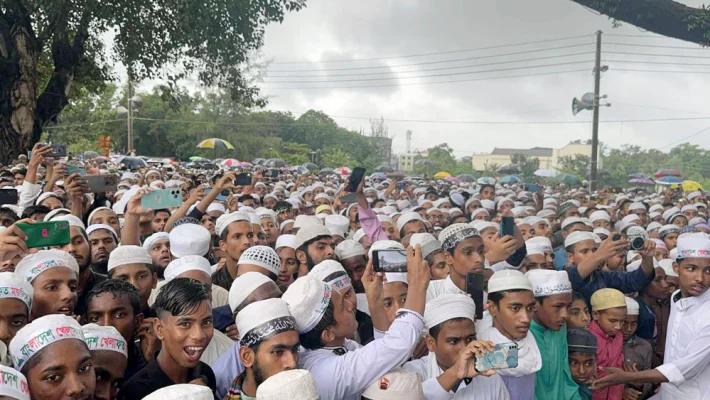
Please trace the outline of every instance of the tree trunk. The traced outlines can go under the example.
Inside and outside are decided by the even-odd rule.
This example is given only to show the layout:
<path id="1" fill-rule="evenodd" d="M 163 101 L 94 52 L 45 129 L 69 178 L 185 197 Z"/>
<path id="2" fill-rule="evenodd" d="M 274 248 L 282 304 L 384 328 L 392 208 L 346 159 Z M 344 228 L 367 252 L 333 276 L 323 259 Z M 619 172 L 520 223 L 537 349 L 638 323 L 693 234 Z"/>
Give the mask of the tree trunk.
<path id="1" fill-rule="evenodd" d="M 643 29 L 662 35 L 707 46 L 710 45 L 710 10 L 690 7 L 678 2 L 670 0 L 573 0 L 574 2 L 599 12 L 617 20 L 629 23 Z"/>

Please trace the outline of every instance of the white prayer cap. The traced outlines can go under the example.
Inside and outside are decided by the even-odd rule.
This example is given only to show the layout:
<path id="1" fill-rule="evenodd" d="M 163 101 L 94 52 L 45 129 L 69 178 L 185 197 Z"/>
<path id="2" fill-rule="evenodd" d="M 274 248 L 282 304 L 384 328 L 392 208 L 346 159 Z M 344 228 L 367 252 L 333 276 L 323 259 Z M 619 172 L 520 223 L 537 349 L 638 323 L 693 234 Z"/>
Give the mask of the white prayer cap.
<path id="1" fill-rule="evenodd" d="M 666 223 L 671 224 L 673 219 L 677 216 L 681 214 L 681 210 L 677 207 L 673 207 L 663 212 L 662 216 Z"/>
<path id="2" fill-rule="evenodd" d="M 663 225 L 657 222 L 652 222 L 648 224 L 647 229 L 648 232 L 652 232 L 660 229 Z"/>
<path id="3" fill-rule="evenodd" d="M 529 271 L 525 274 L 532 284 L 534 297 L 544 297 L 559 294 L 572 292 L 572 287 L 568 275 L 566 271 L 557 271 L 537 269 Z"/>
<path id="4" fill-rule="evenodd" d="M 423 220 L 419 213 L 411 211 L 403 213 L 397 221 L 397 229 L 401 232 L 405 225 L 410 222 L 415 221 L 422 221 L 423 223 Z"/>
<path id="5" fill-rule="evenodd" d="M 622 232 L 626 229 L 632 226 L 637 226 L 640 219 L 636 214 L 630 214 L 626 216 L 619 222 L 618 227 L 618 232 Z"/>
<path id="6" fill-rule="evenodd" d="M 361 239 L 365 237 L 366 235 L 365 231 L 361 228 L 357 230 L 353 236 L 353 240 L 359 243 Z"/>
<path id="7" fill-rule="evenodd" d="M 152 246 L 157 242 L 165 240 L 165 241 L 169 241 L 169 234 L 165 232 L 157 232 L 145 239 L 143 246 L 144 249 L 149 251 Z"/>
<path id="8" fill-rule="evenodd" d="M 214 396 L 211 389 L 209 387 L 195 384 L 176 384 L 167 386 L 155 391 L 142 399 L 143 400 L 213 400 Z"/>
<path id="9" fill-rule="evenodd" d="M 291 223 L 292 225 L 295 221 L 292 219 L 286 219 L 288 220 L 284 220 L 279 226 L 279 230 L 283 230 L 287 224 Z"/>
<path id="10" fill-rule="evenodd" d="M 35 203 L 37 205 L 41 205 L 42 202 L 51 197 L 55 198 L 59 200 L 63 203 L 61 197 L 57 194 L 53 192 L 45 192 L 40 195 L 37 199 Z"/>
<path id="11" fill-rule="evenodd" d="M 436 207 L 432 207 L 426 210 L 428 211 L 426 211 L 427 215 L 428 215 L 436 211 L 440 212 L 443 211 Z"/>
<path id="12" fill-rule="evenodd" d="M 165 269 L 164 274 L 165 281 L 168 282 L 178 277 L 182 274 L 189 271 L 200 271 L 204 273 L 208 276 L 211 276 L 211 266 L 208 260 L 201 256 L 192 255 L 188 255 L 176 259 L 170 262 Z"/>
<path id="13" fill-rule="evenodd" d="M 596 235 L 590 232 L 582 231 L 577 231 L 568 235 L 565 240 L 564 246 L 565 248 L 575 244 L 582 241 L 589 240 L 596 241 Z"/>
<path id="14" fill-rule="evenodd" d="M 322 226 L 323 224 L 321 220 L 318 217 L 310 215 L 298 215 L 295 220 L 293 228 L 298 229 L 304 228 L 305 226 L 312 225 L 318 225 Z"/>
<path id="15" fill-rule="evenodd" d="M 206 211 L 208 214 L 215 211 L 220 212 L 223 214 L 227 212 L 225 206 L 220 203 L 211 203 L 208 207 Z"/>
<path id="16" fill-rule="evenodd" d="M 77 217 L 73 215 L 60 215 L 62 216 L 57 216 L 51 219 L 51 221 L 68 221 L 70 226 L 74 226 L 80 228 L 84 231 L 86 231 L 86 228 L 83 222 Z"/>
<path id="17" fill-rule="evenodd" d="M 247 214 L 252 225 L 253 224 L 261 226 L 261 217 L 255 213 L 253 212 L 248 212 Z"/>
<path id="18" fill-rule="evenodd" d="M 372 259 L 373 255 L 373 251 L 378 250 L 399 250 L 404 251 L 406 250 L 401 243 L 395 241 L 389 240 L 382 240 L 372 243 L 368 253 L 368 259 Z"/>
<path id="19" fill-rule="evenodd" d="M 49 221 L 54 220 L 55 217 L 61 214 L 63 215 L 67 214 L 71 214 L 71 210 L 64 208 L 58 208 L 53 210 L 46 214 L 44 218 L 44 222 L 48 222 Z"/>
<path id="20" fill-rule="evenodd" d="M 700 196 L 700 192 L 699 191 L 695 191 L 688 194 L 687 197 L 688 200 L 692 200 Z"/>
<path id="21" fill-rule="evenodd" d="M 116 328 L 110 325 L 105 326 L 101 326 L 92 323 L 82 326 L 81 328 L 90 351 L 113 351 L 121 354 L 126 357 L 128 357 L 127 343 L 124 337 L 120 334 Z"/>
<path id="22" fill-rule="evenodd" d="M 422 386 L 422 381 L 417 373 L 401 368 L 395 368 L 384 376 L 371 384 L 362 394 L 362 397 L 373 400 L 426 400 Z"/>
<path id="23" fill-rule="evenodd" d="M 393 222 L 392 218 L 386 215 L 377 215 L 376 218 L 377 218 L 379 222 L 387 222 L 391 224 L 393 224 Z"/>
<path id="24" fill-rule="evenodd" d="M 646 208 L 644 204 L 640 202 L 634 202 L 632 203 L 631 203 L 628 209 L 628 211 L 641 210 L 646 210 Z"/>
<path id="25" fill-rule="evenodd" d="M 346 259 L 358 256 L 365 256 L 365 250 L 363 246 L 357 241 L 353 240 L 344 240 L 336 246 L 335 251 L 336 256 L 342 261 Z"/>
<path id="26" fill-rule="evenodd" d="M 295 251 L 296 247 L 295 245 L 296 243 L 296 236 L 294 235 L 280 235 L 277 240 L 276 242 L 275 249 L 277 250 L 284 247 L 288 247 L 294 249 Z"/>
<path id="27" fill-rule="evenodd" d="M 49 269 L 57 267 L 63 267 L 71 269 L 78 277 L 79 271 L 79 267 L 74 257 L 64 251 L 56 250 L 41 250 L 38 252 L 24 257 L 17 265 L 14 273 L 26 279 L 31 284 L 33 280 L 43 272 Z"/>
<path id="28" fill-rule="evenodd" d="M 625 297 L 627 311 L 627 315 L 639 315 L 640 307 L 637 301 L 629 297 Z"/>
<path id="29" fill-rule="evenodd" d="M 217 219 L 215 223 L 215 231 L 219 237 L 224 231 L 231 223 L 236 222 L 251 222 L 250 218 L 248 214 L 242 211 L 229 214 L 224 214 Z"/>
<path id="30" fill-rule="evenodd" d="M 649 212 L 662 212 L 664 211 L 664 207 L 660 204 L 657 204 L 650 207 Z"/>
<path id="31" fill-rule="evenodd" d="M 309 332 L 317 326 L 330 303 L 332 294 L 332 287 L 325 283 L 307 275 L 298 279 L 288 287 L 282 298 L 289 306 L 290 313 L 296 321 L 299 333 L 304 334 Z"/>
<path id="32" fill-rule="evenodd" d="M 411 236 L 410 242 L 410 246 L 415 247 L 420 244 L 421 248 L 422 258 L 424 259 L 432 253 L 438 250 L 443 249 L 441 243 L 432 235 L 428 233 L 416 233 Z"/>
<path id="33" fill-rule="evenodd" d="M 303 244 L 319 237 L 327 236 L 328 237 L 332 237 L 332 235 L 328 228 L 323 225 L 319 224 L 309 224 L 305 226 L 300 228 L 296 234 L 296 248 L 300 248 Z"/>
<path id="34" fill-rule="evenodd" d="M 564 219 L 564 220 L 561 225 L 561 229 L 565 229 L 568 226 L 578 223 L 582 223 L 586 225 L 586 219 L 577 217 L 571 217 Z"/>
<path id="35" fill-rule="evenodd" d="M 663 259 L 659 261 L 658 262 L 659 266 L 663 269 L 666 275 L 666 276 L 677 277 L 678 277 L 678 274 L 674 271 L 673 266 L 673 262 L 675 262 L 671 259 Z"/>
<path id="36" fill-rule="evenodd" d="M 0 383 L 0 397 L 7 398 L 11 400 L 30 400 L 30 394 L 27 380 L 23 374 L 16 370 L 8 366 L 0 365 L 0 375 L 4 376 Z"/>
<path id="37" fill-rule="evenodd" d="M 597 210 L 592 213 L 589 218 L 592 222 L 599 220 L 611 221 L 611 219 L 609 215 L 606 211 L 602 210 Z"/>
<path id="38" fill-rule="evenodd" d="M 499 232 L 499 224 L 493 222 L 481 220 L 473 220 L 469 225 L 476 229 L 480 232 L 482 232 L 487 229 L 494 229 Z"/>
<path id="39" fill-rule="evenodd" d="M 88 236 L 90 235 L 94 232 L 100 230 L 106 230 L 111 233 L 116 240 L 118 240 L 118 235 L 115 230 L 111 226 L 104 224 L 94 224 L 89 226 L 86 230 L 87 237 Z"/>
<path id="40" fill-rule="evenodd" d="M 320 400 L 320 395 L 317 388 L 315 380 L 309 371 L 300 369 L 283 371 L 272 376 L 267 379 L 257 388 L 256 397 L 257 400 Z"/>
<path id="41" fill-rule="evenodd" d="M 689 210 L 693 210 L 697 211 L 698 209 L 696 208 L 698 207 L 693 204 L 687 204 L 689 205 L 685 205 L 681 208 L 681 212 L 684 212 Z"/>
<path id="42" fill-rule="evenodd" d="M 34 292 L 33 288 L 30 283 L 19 275 L 11 272 L 0 272 L 0 299 L 11 298 L 17 299 L 23 302 L 27 305 L 29 316 L 31 309 Z"/>
<path id="43" fill-rule="evenodd" d="M 119 246 L 110 253 L 107 269 L 109 271 L 120 266 L 130 264 L 152 264 L 152 259 L 147 250 L 139 246 L 131 245 L 122 245 L 124 246 Z"/>
<path id="44" fill-rule="evenodd" d="M 397 208 L 393 206 L 386 206 L 382 208 L 382 212 L 383 212 L 387 215 L 389 215 L 395 212 L 397 212 Z"/>
<path id="45" fill-rule="evenodd" d="M 328 215 L 325 219 L 325 226 L 328 228 L 334 228 L 338 230 L 343 235 L 348 231 L 350 222 L 348 218 L 338 214 L 334 214 L 332 215 Z"/>
<path id="46" fill-rule="evenodd" d="M 264 274 L 257 272 L 251 271 L 237 277 L 232 284 L 229 291 L 229 295 L 228 299 L 230 308 L 234 314 L 239 305 L 245 300 L 257 289 L 263 285 L 268 284 L 272 284 L 276 288 L 276 283 Z"/>
<path id="47" fill-rule="evenodd" d="M 272 273 L 278 276 L 281 268 L 281 262 L 279 257 L 275 250 L 267 246 L 252 246 L 243 252 L 238 261 L 238 265 L 243 264 L 254 265 L 263 268 Z"/>
<path id="48" fill-rule="evenodd" d="M 540 247 L 544 252 L 552 252 L 553 248 L 551 242 L 547 237 L 541 236 L 537 236 L 529 239 L 525 242 L 527 247 L 528 245 L 532 245 L 536 247 Z"/>
<path id="49" fill-rule="evenodd" d="M 114 212 L 113 211 L 111 208 L 105 207 L 97 207 L 90 213 L 88 218 L 87 219 L 87 223 L 90 225 L 92 225 L 92 220 L 93 218 L 98 212 L 106 210 L 110 211 Z"/>
<path id="50" fill-rule="evenodd" d="M 710 240 L 705 235 L 697 234 L 693 234 L 689 235 L 683 235 L 678 238 L 677 244 L 678 254 L 677 259 L 691 258 L 710 258 Z"/>
<path id="51" fill-rule="evenodd" d="M 544 218 L 551 216 L 556 216 L 556 214 L 554 211 L 550 210 L 542 210 L 538 212 L 537 212 L 536 216 L 543 218 Z"/>
<path id="52" fill-rule="evenodd" d="M 490 216 L 490 213 L 484 208 L 479 208 L 472 211 L 471 216 L 472 219 L 476 217 L 479 214 L 485 213 L 486 215 Z"/>
<path id="53" fill-rule="evenodd" d="M 610 231 L 604 228 L 599 227 L 594 229 L 593 233 L 597 235 L 597 236 L 602 235 L 606 235 L 604 236 L 608 237 L 611 235 Z"/>
<path id="54" fill-rule="evenodd" d="M 463 294 L 454 294 L 446 293 L 438 296 L 426 304 L 424 315 L 425 326 L 430 329 L 446 321 L 457 318 L 467 318 L 474 322 L 475 316 L 475 303 L 471 298 Z"/>
<path id="55" fill-rule="evenodd" d="M 396 203 L 397 207 L 400 211 L 409 207 L 412 204 L 407 200 L 397 200 Z"/>
<path id="56" fill-rule="evenodd" d="M 675 262 L 677 262 L 678 254 L 678 249 L 677 247 L 669 251 L 669 258 Z"/>
<path id="57" fill-rule="evenodd" d="M 246 206 L 240 206 L 238 212 L 240 212 L 248 215 L 250 213 L 254 213 L 255 211 L 256 210 L 252 207 Z"/>
<path id="58" fill-rule="evenodd" d="M 171 254 L 177 258 L 183 257 L 189 255 L 205 256 L 209 252 L 211 244 L 211 235 L 207 229 L 200 225 L 189 223 L 185 223 L 172 229 L 169 234 L 169 238 L 171 247 L 170 250 Z"/>
<path id="59" fill-rule="evenodd" d="M 73 318 L 59 314 L 51 314 L 36 319 L 27 325 L 20 329 L 10 343 L 9 347 L 13 365 L 18 370 L 22 370 L 22 368 L 31 358 L 34 355 L 42 349 L 58 341 L 66 339 L 78 339 L 85 343 L 85 339 L 80 324 Z"/>
<path id="60" fill-rule="evenodd" d="M 659 239 L 651 238 L 653 239 L 649 239 L 655 243 L 657 248 L 662 248 L 668 250 L 666 245 L 665 242 Z"/>
<path id="61" fill-rule="evenodd" d="M 235 322 L 239 333 L 239 337 L 242 346 L 248 347 L 252 347 L 278 334 L 289 331 L 296 331 L 296 323 L 293 317 L 289 313 L 288 306 L 282 299 L 272 298 L 255 302 L 250 304 L 245 307 L 237 314 Z"/>
<path id="62" fill-rule="evenodd" d="M 680 228 L 678 226 L 670 224 L 667 224 L 659 228 L 659 235 L 662 240 L 665 236 L 671 233 L 678 233 L 680 232 Z"/>
<path id="63" fill-rule="evenodd" d="M 332 260 L 325 260 L 315 266 L 308 274 L 314 278 L 329 284 L 336 290 L 341 291 L 353 286 L 352 284 L 346 270 L 344 268 L 339 262 Z M 332 275 L 338 275 L 335 277 Z"/>
<path id="64" fill-rule="evenodd" d="M 501 270 L 494 273 L 491 277 L 488 283 L 488 293 L 491 293 L 514 290 L 533 290 L 529 279 L 518 270 Z"/>

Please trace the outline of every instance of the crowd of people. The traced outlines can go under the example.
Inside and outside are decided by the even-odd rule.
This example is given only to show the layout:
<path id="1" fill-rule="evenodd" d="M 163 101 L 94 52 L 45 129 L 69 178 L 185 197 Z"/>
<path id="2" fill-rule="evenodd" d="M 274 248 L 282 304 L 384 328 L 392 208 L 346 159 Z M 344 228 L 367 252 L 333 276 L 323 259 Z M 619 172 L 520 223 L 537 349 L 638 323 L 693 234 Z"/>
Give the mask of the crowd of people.
<path id="1" fill-rule="evenodd" d="M 117 174 L 121 178 L 114 192 L 91 193 L 85 178 L 68 170 L 78 162 L 47 157 L 52 147 L 36 145 L 31 154 L 0 170 L 0 189 L 17 190 L 17 204 L 0 205 L 0 398 L 20 400 L 89 399 L 303 400 L 474 399 L 553 400 L 710 399 L 710 231 L 707 196 L 701 191 L 656 193 L 634 189 L 618 194 L 559 186 L 528 193 L 520 185 L 456 184 L 438 180 L 362 179 L 353 194 L 347 192 L 348 177 L 282 174 L 274 178 L 254 169 L 250 185 L 236 185 L 236 172 L 190 170 L 172 167 L 126 172 L 114 164 L 83 162 L 87 175 Z M 48 247 L 27 246 L 44 233 L 26 227 L 52 221 L 68 222 L 70 243 Z M 373 251 L 406 251 L 407 272 L 375 272 Z M 183 205 L 169 209 L 145 209 L 141 198 L 162 189 L 180 189 Z M 483 302 L 474 298 L 466 285 L 473 273 L 484 278 Z M 514 218 L 513 234 L 501 234 L 501 220 Z"/>

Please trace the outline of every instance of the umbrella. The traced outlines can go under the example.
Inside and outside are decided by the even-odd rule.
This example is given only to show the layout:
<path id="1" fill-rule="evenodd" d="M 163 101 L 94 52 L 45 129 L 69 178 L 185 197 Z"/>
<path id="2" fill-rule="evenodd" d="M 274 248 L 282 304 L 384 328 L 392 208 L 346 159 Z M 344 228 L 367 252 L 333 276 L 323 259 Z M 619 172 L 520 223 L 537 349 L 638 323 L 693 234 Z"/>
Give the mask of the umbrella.
<path id="1" fill-rule="evenodd" d="M 387 165 L 380 165 L 375 168 L 375 171 L 380 172 L 394 172 L 394 169 L 391 167 Z"/>
<path id="2" fill-rule="evenodd" d="M 266 161 L 265 166 L 269 168 L 281 168 L 286 166 L 286 164 L 284 160 L 276 158 L 271 158 Z"/>
<path id="3" fill-rule="evenodd" d="M 674 176 L 680 178 L 681 174 L 677 171 L 673 169 L 660 169 L 655 173 L 655 177 L 657 178 L 661 178 L 669 176 Z M 673 182 L 676 183 L 681 183 L 679 182 Z"/>
<path id="4" fill-rule="evenodd" d="M 197 148 L 210 149 L 224 149 L 235 150 L 232 144 L 222 139 L 216 138 L 209 138 L 211 139 L 206 139 L 198 143 Z"/>
<path id="5" fill-rule="evenodd" d="M 652 179 L 635 177 L 629 180 L 629 183 L 640 185 L 654 185 L 654 182 L 651 180 Z"/>
<path id="6" fill-rule="evenodd" d="M 557 174 L 557 172 L 553 170 L 545 169 L 539 169 L 534 172 L 535 177 L 536 176 L 543 177 L 555 177 Z"/>
<path id="7" fill-rule="evenodd" d="M 224 159 L 220 164 L 224 166 L 231 167 L 235 166 L 239 166 L 240 163 L 239 160 L 233 159 Z"/>
<path id="8" fill-rule="evenodd" d="M 683 182 L 683 180 L 676 176 L 670 175 L 668 176 L 664 176 L 656 180 L 656 184 L 664 185 L 679 184 Z"/>
<path id="9" fill-rule="evenodd" d="M 319 168 L 316 164 L 312 163 L 306 163 L 302 165 L 302 166 L 310 170 L 318 170 Z"/>
<path id="10" fill-rule="evenodd" d="M 297 167 L 292 167 L 291 170 L 296 172 L 300 174 L 304 174 L 309 172 L 309 171 L 306 167 L 302 166 L 295 166 Z"/>
<path id="11" fill-rule="evenodd" d="M 353 172 L 352 171 L 350 168 L 344 167 L 338 167 L 340 168 L 336 168 L 335 171 L 337 174 L 344 175 L 349 175 Z"/>
<path id="12" fill-rule="evenodd" d="M 96 157 L 96 161 L 97 160 L 104 162 L 110 162 L 110 158 L 108 157 L 102 156 L 98 156 L 100 157 Z"/>
<path id="13" fill-rule="evenodd" d="M 244 167 L 251 167 L 254 165 L 248 162 L 243 161 L 239 163 L 239 166 Z"/>
<path id="14" fill-rule="evenodd" d="M 423 159 L 418 161 L 417 162 L 416 160 L 415 165 L 426 166 L 434 168 L 436 168 L 437 165 L 434 162 L 427 159 Z"/>
<path id="15" fill-rule="evenodd" d="M 198 161 L 203 162 L 209 162 L 210 160 L 203 157 L 195 156 L 193 156 L 189 158 L 189 160 L 194 162 Z"/>
<path id="16" fill-rule="evenodd" d="M 580 179 L 576 176 L 569 174 L 564 173 L 557 175 L 554 177 L 554 181 L 556 181 L 560 183 L 564 183 L 568 185 L 581 185 L 582 183 Z"/>
<path id="17" fill-rule="evenodd" d="M 518 183 L 522 181 L 517 177 L 512 175 L 511 175 L 507 175 L 509 176 L 502 177 L 499 181 L 499 183 L 503 184 Z"/>
<path id="18" fill-rule="evenodd" d="M 475 182 L 475 178 L 473 175 L 467 174 L 461 174 L 463 175 L 459 175 L 457 178 L 464 182 Z"/>
<path id="19" fill-rule="evenodd" d="M 682 186 L 684 191 L 689 192 L 697 191 L 699 190 L 703 190 L 703 189 L 702 185 L 698 182 L 689 180 L 687 180 L 683 182 Z"/>
<path id="20" fill-rule="evenodd" d="M 482 177 L 477 180 L 477 183 L 482 184 L 490 184 L 492 185 L 496 183 L 496 179 L 491 177 Z"/>
<path id="21" fill-rule="evenodd" d="M 434 175 L 434 178 L 441 179 L 451 177 L 451 174 L 447 172 L 442 171 Z"/>
<path id="22" fill-rule="evenodd" d="M 397 171 L 396 172 L 388 173 L 387 176 L 389 178 L 393 178 L 400 179 L 405 177 L 405 175 L 403 172 Z"/>
<path id="23" fill-rule="evenodd" d="M 378 179 L 382 180 L 387 179 L 387 175 L 381 172 L 377 172 L 370 175 L 371 180 L 372 179 Z"/>
<path id="24" fill-rule="evenodd" d="M 136 170 L 141 168 L 145 168 L 149 167 L 145 160 L 142 159 L 137 157 L 123 157 L 120 161 L 121 164 L 123 164 L 132 170 Z"/>
<path id="25" fill-rule="evenodd" d="M 631 179 L 636 178 L 645 179 L 649 179 L 651 178 L 647 175 L 642 173 L 634 173 L 627 176 Z"/>
<path id="26" fill-rule="evenodd" d="M 334 170 L 333 168 L 322 168 L 319 173 L 322 174 L 331 174 L 335 171 Z"/>
<path id="27" fill-rule="evenodd" d="M 508 174 L 508 175 L 512 174 L 516 174 L 520 173 L 520 171 L 518 167 L 514 165 L 511 164 L 503 166 L 497 172 L 501 174 Z"/>
<path id="28" fill-rule="evenodd" d="M 447 177 L 443 179 L 451 183 L 458 184 L 462 182 L 459 178 L 453 177 Z"/>
<path id="29" fill-rule="evenodd" d="M 96 158 L 100 155 L 96 152 L 92 151 L 86 151 L 82 154 L 85 158 L 90 159 Z"/>
<path id="30" fill-rule="evenodd" d="M 250 163 L 253 165 L 261 165 L 265 163 L 266 161 L 266 159 L 262 158 L 256 158 Z"/>

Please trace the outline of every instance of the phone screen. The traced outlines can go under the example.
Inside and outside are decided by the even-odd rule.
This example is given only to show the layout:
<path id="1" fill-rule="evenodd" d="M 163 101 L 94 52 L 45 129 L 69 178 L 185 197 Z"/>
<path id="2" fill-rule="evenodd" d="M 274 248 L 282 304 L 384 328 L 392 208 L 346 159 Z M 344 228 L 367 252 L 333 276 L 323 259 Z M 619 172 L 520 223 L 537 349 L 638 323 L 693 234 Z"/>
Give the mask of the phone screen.
<path id="1" fill-rule="evenodd" d="M 235 185 L 242 186 L 246 186 L 251 185 L 252 181 L 252 178 L 250 174 L 247 173 L 237 174 L 235 181 Z"/>
<path id="2" fill-rule="evenodd" d="M 351 175 L 349 180 L 349 184 L 345 190 L 352 193 L 356 191 L 359 185 L 363 178 L 366 171 L 365 168 L 360 167 L 356 167 L 353 171 Z"/>
<path id="3" fill-rule="evenodd" d="M 473 300 L 475 304 L 476 311 L 475 316 L 476 319 L 482 319 L 483 307 L 484 277 L 482 273 L 468 273 L 466 276 L 466 293 L 470 295 Z"/>
<path id="4" fill-rule="evenodd" d="M 407 273 L 407 255 L 406 250 L 375 250 L 373 253 L 373 268 L 375 272 L 392 273 Z"/>
<path id="5" fill-rule="evenodd" d="M 513 237 L 514 235 L 514 228 L 515 226 L 514 217 L 507 217 L 503 216 L 501 220 L 500 237 L 509 236 Z"/>
<path id="6" fill-rule="evenodd" d="M 344 204 L 350 204 L 358 202 L 354 193 L 351 193 L 341 197 L 340 201 Z"/>

